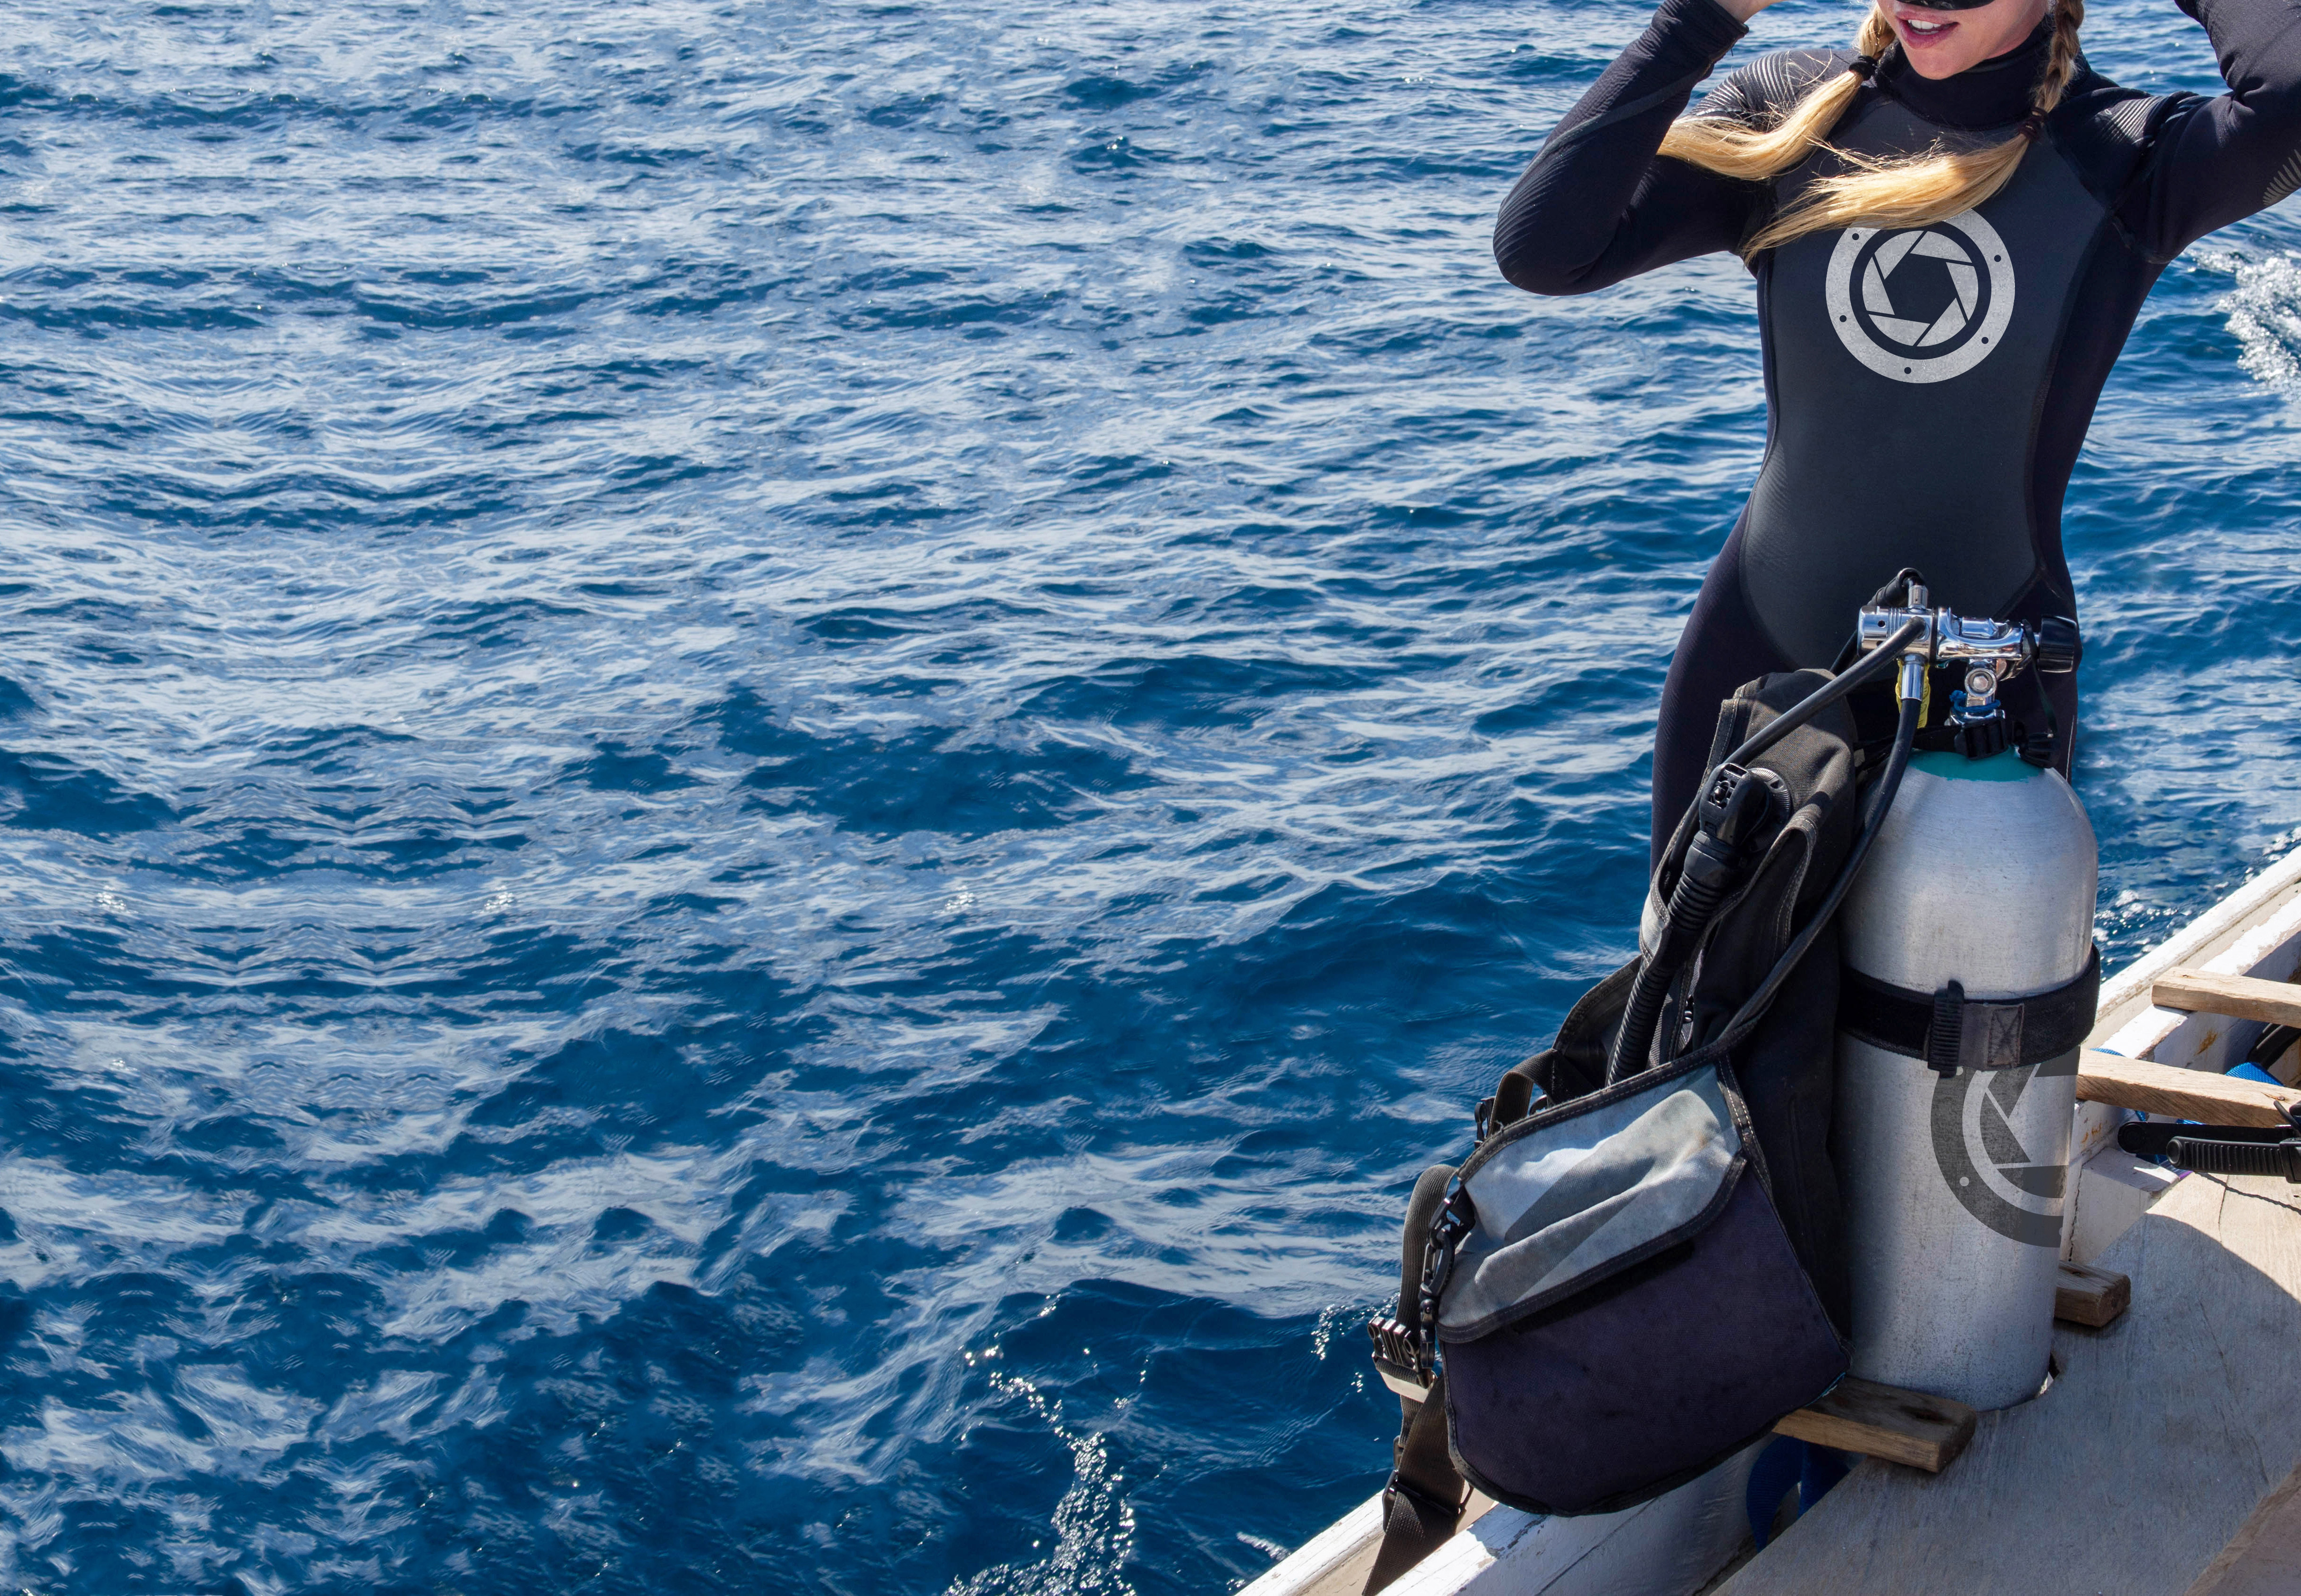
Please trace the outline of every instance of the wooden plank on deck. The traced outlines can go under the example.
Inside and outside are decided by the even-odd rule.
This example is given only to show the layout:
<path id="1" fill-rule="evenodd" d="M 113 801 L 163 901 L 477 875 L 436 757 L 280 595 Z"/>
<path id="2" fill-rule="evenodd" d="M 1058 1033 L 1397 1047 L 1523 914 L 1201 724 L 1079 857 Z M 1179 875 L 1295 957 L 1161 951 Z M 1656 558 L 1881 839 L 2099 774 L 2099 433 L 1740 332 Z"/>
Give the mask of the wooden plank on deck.
<path id="1" fill-rule="evenodd" d="M 1968 1406 L 1945 1399 L 1884 1385 L 1848 1375 L 1820 1401 L 1787 1416 L 1774 1426 L 1775 1433 L 1816 1444 L 1937 1473 L 1962 1452 L 1973 1436 L 1978 1415 Z"/>
<path id="2" fill-rule="evenodd" d="M 2132 1306 L 2107 1330 L 2055 1329 L 2054 1347 L 2063 1372 L 2042 1398 L 1981 1418 L 1973 1441 L 1954 1468 L 1928 1475 L 1869 1460 L 1722 1587 L 1724 1596 L 1929 1596 L 1989 1592 L 2017 1596 L 2181 1596 L 2301 1458 L 2301 1431 L 2292 1396 L 2301 1379 L 2301 1196 L 2282 1181 L 2192 1176 L 2179 1183 L 2097 1262 L 2132 1278 Z"/>
<path id="3" fill-rule="evenodd" d="M 2105 1327 L 2121 1316 L 2130 1304 L 2130 1279 L 2121 1274 L 2065 1260 L 2058 1267 L 2054 1314 L 2055 1319 L 2094 1328 Z"/>
<path id="4" fill-rule="evenodd" d="M 2080 1101 L 2104 1103 L 2165 1117 L 2233 1125 L 2280 1126 L 2287 1123 L 2281 1106 L 2301 1100 L 2301 1090 L 2196 1070 L 2181 1069 L 2087 1049 L 2081 1055 L 2076 1093 Z"/>
<path id="5" fill-rule="evenodd" d="M 2152 985 L 2152 1001 L 2160 1007 L 2281 1024 L 2301 1025 L 2301 986 L 2246 975 L 2220 973 L 2195 968 L 2178 968 L 2165 972 Z"/>

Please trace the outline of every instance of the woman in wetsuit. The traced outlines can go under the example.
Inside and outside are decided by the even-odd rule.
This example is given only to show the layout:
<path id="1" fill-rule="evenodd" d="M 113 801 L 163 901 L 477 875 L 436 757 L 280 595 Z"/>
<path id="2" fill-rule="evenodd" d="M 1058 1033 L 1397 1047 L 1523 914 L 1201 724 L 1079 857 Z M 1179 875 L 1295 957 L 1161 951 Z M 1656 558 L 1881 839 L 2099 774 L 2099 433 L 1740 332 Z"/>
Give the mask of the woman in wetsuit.
<path id="1" fill-rule="evenodd" d="M 1653 765 L 1654 846 L 1658 852 L 1701 780 L 1720 699 L 1758 675 L 1834 662 L 1859 606 L 1905 565 L 1924 572 L 1935 598 L 1963 614 L 2028 620 L 2076 613 L 2058 530 L 2062 498 L 2102 386 L 2156 276 L 2190 242 L 2281 199 L 2301 184 L 2301 0 L 2178 0 L 2205 28 L 2231 93 L 2150 96 L 2109 83 L 2079 53 L 2082 0 L 1878 0 L 1850 49 L 1770 53 L 1731 74 L 1687 117 L 1689 96 L 1770 0 L 1663 0 L 1653 21 L 1560 123 L 1502 208 L 1494 247 L 1505 277 L 1523 288 L 1552 296 L 1594 291 L 1669 262 L 1723 250 L 1742 254 L 1756 277 L 1769 408 L 1768 446 L 1754 490 L 1703 587 L 1666 680 Z M 2076 723 L 2074 677 L 2048 677 L 2065 773 Z"/>

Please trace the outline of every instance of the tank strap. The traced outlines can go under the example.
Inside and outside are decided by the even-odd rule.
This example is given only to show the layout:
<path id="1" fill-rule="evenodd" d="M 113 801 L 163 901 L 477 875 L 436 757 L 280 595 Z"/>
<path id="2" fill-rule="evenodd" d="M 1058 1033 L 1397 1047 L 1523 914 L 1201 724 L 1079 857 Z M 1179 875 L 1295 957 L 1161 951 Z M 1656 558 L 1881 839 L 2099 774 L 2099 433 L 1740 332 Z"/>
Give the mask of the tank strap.
<path id="1" fill-rule="evenodd" d="M 1969 999 L 1954 980 L 1930 995 L 1878 981 L 1848 966 L 1843 973 L 1837 1022 L 1840 1032 L 1890 1052 L 1924 1060 L 1929 1067 L 1946 1075 L 1962 1069 L 2004 1070 L 2043 1063 L 2079 1047 L 2096 1022 L 2100 981 L 2100 950 L 2096 943 L 2081 974 L 2060 988 L 2020 999 L 1998 1000 Z"/>

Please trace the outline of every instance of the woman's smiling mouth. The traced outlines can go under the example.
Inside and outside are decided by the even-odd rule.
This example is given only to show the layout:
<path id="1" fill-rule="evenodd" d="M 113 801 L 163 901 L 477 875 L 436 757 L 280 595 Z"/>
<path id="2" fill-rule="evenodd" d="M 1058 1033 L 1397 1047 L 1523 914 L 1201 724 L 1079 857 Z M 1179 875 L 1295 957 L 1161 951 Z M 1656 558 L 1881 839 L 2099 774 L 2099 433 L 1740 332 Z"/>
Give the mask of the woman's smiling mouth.
<path id="1" fill-rule="evenodd" d="M 1895 21 L 1905 47 L 1921 47 L 1945 40 L 1956 30 L 1958 24 L 1937 12 L 1930 14 L 1896 9 Z"/>

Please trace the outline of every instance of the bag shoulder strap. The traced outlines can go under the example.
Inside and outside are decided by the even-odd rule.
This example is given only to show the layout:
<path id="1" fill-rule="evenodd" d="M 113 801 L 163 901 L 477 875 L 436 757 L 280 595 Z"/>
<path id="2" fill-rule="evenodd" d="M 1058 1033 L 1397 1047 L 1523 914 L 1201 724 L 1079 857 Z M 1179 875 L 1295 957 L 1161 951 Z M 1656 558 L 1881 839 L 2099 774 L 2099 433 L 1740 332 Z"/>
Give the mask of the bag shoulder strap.
<path id="1" fill-rule="evenodd" d="M 1443 1373 L 1440 1373 L 1420 1404 L 1410 1405 L 1410 1416 L 1395 1449 L 1396 1465 L 1385 1491 L 1383 1539 L 1362 1592 L 1374 1596 L 1453 1536 L 1467 1502 L 1468 1486 L 1453 1465 L 1448 1448 Z"/>
<path id="2" fill-rule="evenodd" d="M 1468 1486 L 1453 1466 L 1447 1442 L 1443 1374 L 1439 1372 L 1416 1399 L 1401 1391 L 1402 1425 L 1393 1450 L 1393 1471 L 1384 1492 L 1384 1538 L 1364 1591 L 1369 1596 L 1390 1583 L 1453 1535 L 1468 1497 Z M 1456 1169 L 1439 1164 L 1424 1170 L 1409 1201 L 1402 1239 L 1400 1294 L 1394 1316 L 1368 1324 L 1378 1369 L 1402 1384 L 1419 1382 L 1428 1366 L 1421 1306 L 1427 1245 Z"/>

